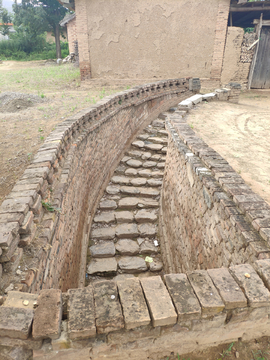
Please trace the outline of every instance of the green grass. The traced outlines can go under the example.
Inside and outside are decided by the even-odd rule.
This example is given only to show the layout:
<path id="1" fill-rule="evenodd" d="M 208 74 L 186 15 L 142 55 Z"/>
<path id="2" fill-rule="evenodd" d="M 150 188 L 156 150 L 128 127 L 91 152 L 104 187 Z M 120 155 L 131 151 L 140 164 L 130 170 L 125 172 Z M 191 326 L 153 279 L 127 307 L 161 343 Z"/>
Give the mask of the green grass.
<path id="1" fill-rule="evenodd" d="M 40 66 L 29 68 L 24 68 L 19 70 L 5 71 L 1 71 L 0 77 L 1 89 L 6 91 L 20 88 L 29 91 L 38 91 L 41 98 L 45 97 L 43 90 L 44 88 L 48 88 L 48 85 L 53 88 L 54 86 L 57 88 L 62 85 L 63 86 L 72 81 L 79 81 L 80 77 L 80 73 L 79 68 L 75 68 L 72 63 L 59 66 Z M 19 83 L 22 86 L 18 86 Z"/>

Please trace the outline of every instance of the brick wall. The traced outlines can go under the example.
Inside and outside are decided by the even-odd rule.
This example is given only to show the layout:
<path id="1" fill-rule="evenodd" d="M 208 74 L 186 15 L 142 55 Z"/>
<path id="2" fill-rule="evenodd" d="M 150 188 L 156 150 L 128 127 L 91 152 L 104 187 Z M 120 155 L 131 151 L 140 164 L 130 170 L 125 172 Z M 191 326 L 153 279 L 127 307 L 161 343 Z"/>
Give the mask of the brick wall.
<path id="1" fill-rule="evenodd" d="M 161 222 L 160 231 L 163 237 L 162 250 L 167 272 L 183 272 L 189 270 L 214 268 L 223 266 L 227 267 L 241 263 L 253 263 L 256 259 L 270 256 L 269 237 L 269 229 L 263 228 L 269 226 L 270 207 L 246 185 L 240 175 L 236 173 L 224 159 L 199 138 L 180 116 L 175 115 L 166 123 L 170 132 L 161 203 Z"/>
<path id="2" fill-rule="evenodd" d="M 81 80 L 90 79 L 91 77 L 90 55 L 89 50 L 88 26 L 87 11 L 87 7 L 86 0 L 76 0 L 75 6 L 76 16 L 76 29 L 78 40 L 78 49 L 80 61 L 79 63 L 81 76 Z"/>
<path id="3" fill-rule="evenodd" d="M 211 79 L 220 79 L 221 77 L 223 61 L 225 45 L 227 29 L 228 18 L 230 5 L 230 0 L 220 0 L 219 5 L 217 18 L 216 25 L 216 32 L 214 46 L 214 52 L 212 60 L 211 75 Z"/>
<path id="4" fill-rule="evenodd" d="M 76 19 L 76 17 L 67 23 L 67 32 L 69 48 L 69 53 L 75 52 L 75 43 L 77 40 L 76 20 Z"/>
<path id="5" fill-rule="evenodd" d="M 30 165 L 0 208 L 0 263 L 4 270 L 1 280 L 1 289 L 5 289 L 11 282 L 16 289 L 35 293 L 46 288 L 58 288 L 65 290 L 71 287 L 83 286 L 84 282 L 87 244 L 92 219 L 92 215 L 106 185 L 125 148 L 139 129 L 149 123 L 163 111 L 190 95 L 188 79 L 163 81 L 139 87 L 105 98 L 97 104 L 77 114 L 61 123 L 47 138 Z M 48 211 L 49 204 L 54 207 L 52 212 Z"/>

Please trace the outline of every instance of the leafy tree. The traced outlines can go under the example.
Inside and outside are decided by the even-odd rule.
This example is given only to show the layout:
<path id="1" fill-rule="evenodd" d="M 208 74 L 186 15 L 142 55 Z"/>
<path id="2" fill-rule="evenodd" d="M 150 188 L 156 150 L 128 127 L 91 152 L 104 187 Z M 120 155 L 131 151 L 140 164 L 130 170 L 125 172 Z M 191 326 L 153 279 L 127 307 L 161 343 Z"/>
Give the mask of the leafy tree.
<path id="1" fill-rule="evenodd" d="M 0 25 L 0 33 L 5 36 L 5 35 L 9 35 L 9 27 L 8 23 L 11 23 L 12 19 L 12 15 L 9 13 L 7 9 L 3 8 L 2 4 L 2 0 L 0 0 L 0 23 L 3 25 Z"/>
<path id="2" fill-rule="evenodd" d="M 35 44 L 40 43 L 40 40 L 45 31 L 52 31 L 55 37 L 56 50 L 57 58 L 61 58 L 60 35 L 60 27 L 59 23 L 68 10 L 61 5 L 57 0 L 22 0 L 20 4 L 14 3 L 13 8 L 15 14 L 14 19 L 14 23 L 17 33 L 17 37 L 23 37 L 25 41 L 27 39 L 29 46 L 33 46 L 33 50 L 37 49 Z"/>

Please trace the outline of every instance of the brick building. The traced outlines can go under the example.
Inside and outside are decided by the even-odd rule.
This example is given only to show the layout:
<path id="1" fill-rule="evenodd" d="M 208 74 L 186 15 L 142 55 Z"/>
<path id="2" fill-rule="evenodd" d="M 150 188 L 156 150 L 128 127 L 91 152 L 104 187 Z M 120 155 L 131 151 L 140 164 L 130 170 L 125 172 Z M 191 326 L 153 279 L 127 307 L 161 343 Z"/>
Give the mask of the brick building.
<path id="1" fill-rule="evenodd" d="M 81 79 L 96 78 L 108 78 L 159 79 L 189 76 L 200 77 L 204 85 L 208 87 L 220 86 L 221 81 L 225 82 L 236 80 L 247 84 L 250 65 L 244 67 L 240 65 L 240 55 L 244 34 L 243 30 L 239 32 L 239 27 L 253 26 L 253 20 L 269 14 L 270 0 L 250 2 L 243 0 L 157 0 L 139 0 L 135 2 L 131 0 L 62 0 L 62 4 L 76 10 L 76 32 L 74 18 L 68 22 L 68 28 L 72 25 L 74 36 L 77 36 L 81 75 Z M 231 55 L 225 71 L 226 76 L 222 76 L 226 48 L 233 47 L 237 36 L 238 49 Z M 235 69 L 231 69 L 231 60 Z M 232 28 L 228 33 L 228 26 Z"/>
<path id="2" fill-rule="evenodd" d="M 59 23 L 61 27 L 66 27 L 67 37 L 69 45 L 69 53 L 74 53 L 75 51 L 75 45 L 77 40 L 76 23 L 76 14 L 74 13 L 72 14 L 67 14 L 60 23 Z"/>

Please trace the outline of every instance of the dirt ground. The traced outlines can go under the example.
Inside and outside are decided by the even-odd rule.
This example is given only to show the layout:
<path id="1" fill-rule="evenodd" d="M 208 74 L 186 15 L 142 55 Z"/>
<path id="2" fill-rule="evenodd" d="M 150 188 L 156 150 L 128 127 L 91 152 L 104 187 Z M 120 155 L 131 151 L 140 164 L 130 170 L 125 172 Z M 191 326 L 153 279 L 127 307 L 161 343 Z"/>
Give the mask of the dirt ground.
<path id="1" fill-rule="evenodd" d="M 59 66 L 43 61 L 22 62 L 10 61 L 4 61 L 0 66 L 0 95 L 4 92 L 17 92 L 35 95 L 39 95 L 45 102 L 34 105 L 25 109 L 21 106 L 16 112 L 2 112 L 0 106 L 0 205 L 26 168 L 48 134 L 54 129 L 56 125 L 75 113 L 94 104 L 105 96 L 130 88 L 135 85 L 149 81 L 146 80 L 121 80 L 117 81 L 103 80 L 93 80 L 81 83 L 78 68 L 74 68 L 74 64 L 67 64 Z"/>
<path id="2" fill-rule="evenodd" d="M 241 93 L 239 104 L 234 104 L 227 102 L 211 102 L 202 104 L 188 114 L 188 123 L 195 131 L 209 146 L 213 148 L 228 161 L 233 168 L 240 174 L 253 191 L 261 196 L 270 204 L 270 90 L 253 90 Z"/>

